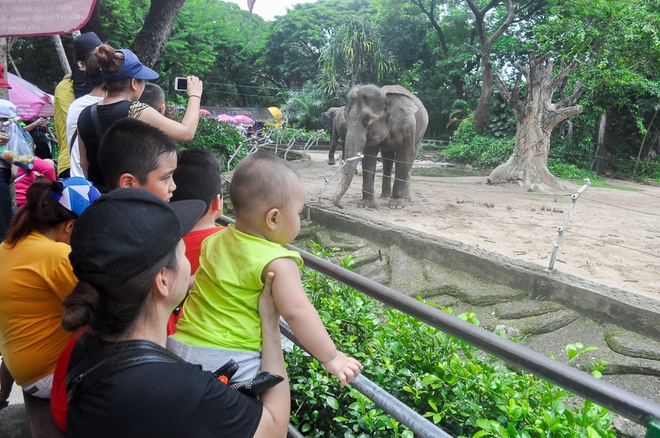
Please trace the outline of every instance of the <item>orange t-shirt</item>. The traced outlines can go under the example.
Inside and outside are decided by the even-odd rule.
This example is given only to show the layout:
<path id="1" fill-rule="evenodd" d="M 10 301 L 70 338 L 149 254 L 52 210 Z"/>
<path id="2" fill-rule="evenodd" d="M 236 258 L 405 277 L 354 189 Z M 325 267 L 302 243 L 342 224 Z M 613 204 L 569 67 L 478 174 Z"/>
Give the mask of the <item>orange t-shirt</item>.
<path id="1" fill-rule="evenodd" d="M 62 328 L 61 319 L 64 309 L 62 301 L 73 289 L 78 281 L 73 272 L 68 257 L 71 250 L 70 246 L 64 243 L 56 242 L 36 231 L 18 241 L 12 248 L 3 242 L 0 246 L 0 339 L 0 350 L 7 366 L 17 384 L 23 386 L 39 380 L 53 372 L 57 361 L 69 338 L 69 334 Z"/>

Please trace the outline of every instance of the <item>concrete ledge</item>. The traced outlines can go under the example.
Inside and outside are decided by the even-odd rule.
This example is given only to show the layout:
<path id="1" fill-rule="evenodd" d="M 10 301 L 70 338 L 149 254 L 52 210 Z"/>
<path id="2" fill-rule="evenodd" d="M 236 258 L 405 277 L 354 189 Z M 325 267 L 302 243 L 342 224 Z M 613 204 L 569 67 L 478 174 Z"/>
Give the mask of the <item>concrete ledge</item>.
<path id="1" fill-rule="evenodd" d="M 651 338 L 660 339 L 660 303 L 656 300 L 558 271 L 547 272 L 543 266 L 514 259 L 457 242 L 383 222 L 366 219 L 358 215 L 346 213 L 339 209 L 317 204 L 310 204 L 307 213 L 309 219 L 327 228 L 352 234 L 386 247 L 397 245 L 413 257 L 426 259 L 473 275 L 481 280 L 525 290 L 530 298 L 556 302 L 597 321 L 607 322 Z"/>

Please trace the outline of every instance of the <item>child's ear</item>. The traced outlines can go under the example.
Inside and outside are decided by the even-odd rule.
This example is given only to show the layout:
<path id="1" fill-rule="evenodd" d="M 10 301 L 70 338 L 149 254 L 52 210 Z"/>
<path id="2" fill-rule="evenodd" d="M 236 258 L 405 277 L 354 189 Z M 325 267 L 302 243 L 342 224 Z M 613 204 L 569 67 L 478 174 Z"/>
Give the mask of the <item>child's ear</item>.
<path id="1" fill-rule="evenodd" d="M 221 194 L 217 194 L 216 196 L 211 203 L 211 209 L 214 211 L 222 213 L 223 209 L 223 199 Z"/>
<path id="2" fill-rule="evenodd" d="M 279 209 L 275 208 L 270 209 L 266 214 L 266 225 L 272 232 L 276 229 L 279 222 Z"/>
<path id="3" fill-rule="evenodd" d="M 128 173 L 123 173 L 119 178 L 119 188 L 129 188 L 136 187 L 135 182 L 136 184 L 136 179 L 132 174 Z"/>

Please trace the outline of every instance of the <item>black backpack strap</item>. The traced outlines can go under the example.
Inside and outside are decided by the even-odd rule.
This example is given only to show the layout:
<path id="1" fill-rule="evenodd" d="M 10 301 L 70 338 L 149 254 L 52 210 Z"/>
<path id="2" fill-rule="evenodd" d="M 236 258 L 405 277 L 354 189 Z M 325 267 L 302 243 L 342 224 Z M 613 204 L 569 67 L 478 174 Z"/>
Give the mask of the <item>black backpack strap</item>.
<path id="1" fill-rule="evenodd" d="M 76 398 L 104 379 L 109 377 L 120 371 L 136 366 L 151 363 L 186 363 L 180 357 L 156 344 L 146 341 L 124 341 L 116 344 L 109 351 L 105 349 L 101 352 L 87 357 L 67 373 L 66 386 L 69 404 L 75 404 Z"/>
<path id="2" fill-rule="evenodd" d="M 91 116 L 95 131 L 100 142 L 103 136 L 103 132 L 98 115 L 98 104 L 93 104 L 91 107 Z"/>

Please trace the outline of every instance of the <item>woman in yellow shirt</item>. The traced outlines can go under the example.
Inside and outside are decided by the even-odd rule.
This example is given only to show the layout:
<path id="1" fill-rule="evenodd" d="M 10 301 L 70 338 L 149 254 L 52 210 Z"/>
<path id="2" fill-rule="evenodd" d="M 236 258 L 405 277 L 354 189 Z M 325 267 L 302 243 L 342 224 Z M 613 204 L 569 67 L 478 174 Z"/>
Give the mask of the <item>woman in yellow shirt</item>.
<path id="1" fill-rule="evenodd" d="M 0 346 L 3 358 L 3 368 L 0 372 L 0 376 L 3 386 L 0 390 L 0 406 L 6 405 L 6 399 L 9 394 L 7 369 L 26 393 L 42 398 L 49 398 L 53 372 L 58 358 L 70 336 L 61 326 L 61 317 L 64 311 L 62 301 L 73 289 L 77 282 L 68 257 L 70 252 L 69 239 L 75 222 L 80 213 L 101 195 L 85 178 L 76 177 L 54 182 L 45 180 L 35 182 L 27 191 L 27 203 L 13 218 L 5 240 L 0 246 Z"/>

